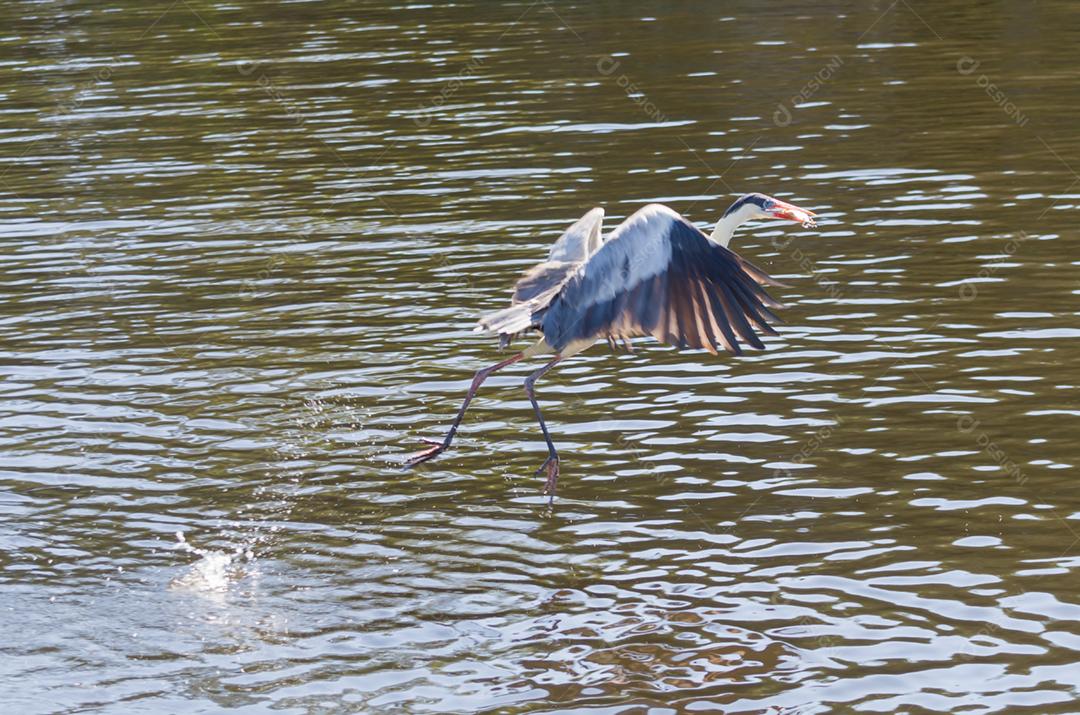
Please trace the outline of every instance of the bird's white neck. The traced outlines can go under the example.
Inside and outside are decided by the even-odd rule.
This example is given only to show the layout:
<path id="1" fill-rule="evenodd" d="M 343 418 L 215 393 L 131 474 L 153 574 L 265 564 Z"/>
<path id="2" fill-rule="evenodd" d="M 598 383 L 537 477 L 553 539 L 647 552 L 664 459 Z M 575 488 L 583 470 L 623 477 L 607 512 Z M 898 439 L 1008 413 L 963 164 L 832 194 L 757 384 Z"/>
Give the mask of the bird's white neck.
<path id="1" fill-rule="evenodd" d="M 722 217 L 718 222 L 710 237 L 712 241 L 718 243 L 724 247 L 728 247 L 736 228 L 743 223 L 754 218 L 756 211 L 756 207 L 750 206 L 742 206 L 737 210 Z"/>

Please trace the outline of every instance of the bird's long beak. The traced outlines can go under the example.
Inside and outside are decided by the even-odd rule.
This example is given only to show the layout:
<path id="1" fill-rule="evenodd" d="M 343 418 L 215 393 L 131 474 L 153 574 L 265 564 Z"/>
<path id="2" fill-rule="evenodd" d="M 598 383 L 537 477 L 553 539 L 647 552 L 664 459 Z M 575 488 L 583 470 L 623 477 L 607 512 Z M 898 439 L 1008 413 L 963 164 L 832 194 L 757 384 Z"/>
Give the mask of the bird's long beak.
<path id="1" fill-rule="evenodd" d="M 812 227 L 816 226 L 815 213 L 811 211 L 774 199 L 772 208 L 768 212 L 775 218 L 794 221 L 804 224 L 804 226 Z"/>

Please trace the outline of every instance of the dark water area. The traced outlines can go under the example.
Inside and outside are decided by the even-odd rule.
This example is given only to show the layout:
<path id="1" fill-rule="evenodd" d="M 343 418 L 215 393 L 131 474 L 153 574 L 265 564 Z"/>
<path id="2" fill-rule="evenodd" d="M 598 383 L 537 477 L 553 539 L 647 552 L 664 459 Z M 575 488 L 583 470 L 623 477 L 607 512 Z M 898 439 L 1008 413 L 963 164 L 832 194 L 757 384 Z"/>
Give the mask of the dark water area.
<path id="1" fill-rule="evenodd" d="M 1080 496 L 1076 483 L 1080 375 L 1077 86 L 1080 6 L 1071 2 L 627 2 L 573 3 L 55 2 L 0 4 L 0 576 L 0 702 L 5 712 L 739 712 L 1073 712 L 1080 685 Z M 793 287 L 772 291 L 789 306 L 767 350 L 732 358 L 641 341 L 632 355 L 597 346 L 546 375 L 537 390 L 563 461 L 559 496 L 550 508 L 534 473 L 547 454 L 520 381 L 540 363 L 514 365 L 484 385 L 451 452 L 408 472 L 398 466 L 422 437 L 440 437 L 476 370 L 506 355 L 471 329 L 478 314 L 505 306 L 513 280 L 590 206 L 605 206 L 608 229 L 647 202 L 661 201 L 709 229 L 736 195 L 759 190 L 818 212 L 818 230 L 758 221 L 738 231 L 732 247 Z"/>

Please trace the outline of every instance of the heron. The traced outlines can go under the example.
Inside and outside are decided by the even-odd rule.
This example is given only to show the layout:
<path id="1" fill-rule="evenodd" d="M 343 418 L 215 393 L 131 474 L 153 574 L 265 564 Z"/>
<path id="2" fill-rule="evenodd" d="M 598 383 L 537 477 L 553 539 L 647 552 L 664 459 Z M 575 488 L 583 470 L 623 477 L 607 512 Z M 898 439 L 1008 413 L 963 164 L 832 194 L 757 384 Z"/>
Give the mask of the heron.
<path id="1" fill-rule="evenodd" d="M 785 307 L 767 293 L 764 286 L 787 287 L 728 247 L 737 226 L 756 219 L 784 219 L 815 228 L 816 213 L 760 193 L 742 195 L 726 210 L 709 236 L 673 209 L 661 204 L 648 204 L 628 217 L 603 240 L 602 236 L 603 208 L 593 208 L 567 229 L 553 244 L 546 260 L 530 269 L 516 282 L 509 307 L 481 317 L 474 331 L 498 334 L 501 348 L 532 330 L 541 337 L 526 349 L 476 372 L 458 412 L 443 440 L 422 439 L 431 446 L 407 456 L 406 468 L 427 461 L 448 449 L 475 394 L 488 376 L 522 360 L 549 354 L 548 362 L 527 376 L 523 383 L 548 449 L 548 456 L 535 475 L 546 474 L 543 493 L 554 499 L 560 470 L 559 457 L 535 395 L 535 382 L 559 363 L 606 339 L 613 348 L 632 350 L 631 338 L 648 336 L 681 349 L 703 349 L 716 356 L 722 350 L 735 356 L 743 353 L 739 342 L 756 349 L 765 349 L 758 333 L 776 335 L 772 325 L 781 322 L 772 311 Z"/>

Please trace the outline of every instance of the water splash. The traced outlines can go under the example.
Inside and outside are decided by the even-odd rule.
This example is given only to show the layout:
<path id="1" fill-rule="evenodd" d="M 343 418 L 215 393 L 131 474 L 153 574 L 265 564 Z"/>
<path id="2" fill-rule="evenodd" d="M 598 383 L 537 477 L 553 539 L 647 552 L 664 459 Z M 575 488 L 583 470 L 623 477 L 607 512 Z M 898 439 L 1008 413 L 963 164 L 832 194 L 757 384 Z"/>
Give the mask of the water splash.
<path id="1" fill-rule="evenodd" d="M 255 573 L 255 556 L 248 544 L 242 544 L 232 552 L 201 549 L 188 543 L 182 531 L 177 531 L 176 535 L 178 543 L 177 547 L 185 552 L 198 555 L 200 559 L 191 565 L 187 571 L 170 582 L 170 589 L 183 590 L 209 595 L 221 596 L 229 592 L 230 586 Z"/>

